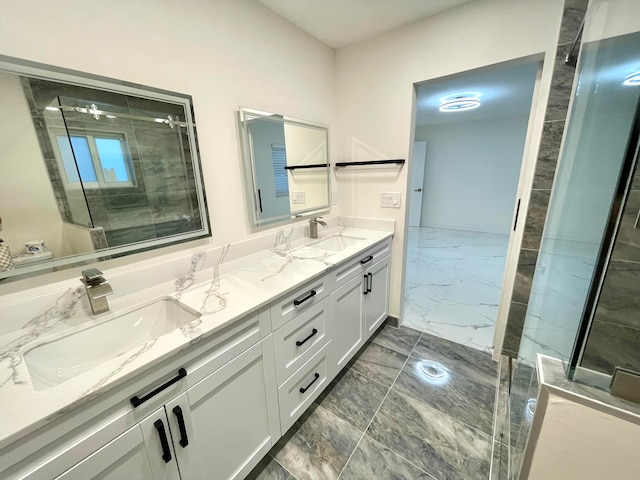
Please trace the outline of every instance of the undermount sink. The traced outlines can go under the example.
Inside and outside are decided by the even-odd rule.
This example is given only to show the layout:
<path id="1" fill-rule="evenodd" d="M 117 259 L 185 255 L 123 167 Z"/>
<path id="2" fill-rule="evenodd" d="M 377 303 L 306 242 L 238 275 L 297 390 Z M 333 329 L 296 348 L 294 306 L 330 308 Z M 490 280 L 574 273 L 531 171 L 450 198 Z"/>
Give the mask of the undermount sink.
<path id="1" fill-rule="evenodd" d="M 312 247 L 330 251 L 337 252 L 341 251 L 358 243 L 365 238 L 347 236 L 345 235 L 331 235 L 317 242 L 313 243 L 308 246 Z"/>
<path id="2" fill-rule="evenodd" d="M 35 390 L 44 390 L 60 384 L 82 373 L 128 352 L 137 347 L 142 351 L 146 344 L 199 318 L 200 314 L 179 304 L 175 299 L 167 297 L 87 328 L 56 338 L 23 351 L 23 357 Z"/>

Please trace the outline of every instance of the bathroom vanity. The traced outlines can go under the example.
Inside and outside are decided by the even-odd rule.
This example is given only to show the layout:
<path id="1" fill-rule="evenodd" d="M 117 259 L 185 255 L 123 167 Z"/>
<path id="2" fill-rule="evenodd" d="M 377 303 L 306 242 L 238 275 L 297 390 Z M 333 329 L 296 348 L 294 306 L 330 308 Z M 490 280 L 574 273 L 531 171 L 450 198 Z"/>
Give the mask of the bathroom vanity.
<path id="1" fill-rule="evenodd" d="M 304 225 L 206 251 L 176 254 L 159 265 L 158 260 L 104 272 L 115 290 L 110 312 L 91 317 L 81 284 L 54 285 L 47 291 L 34 291 L 32 300 L 24 292 L 2 300 L 0 315 L 12 315 L 13 330 L 0 332 L 0 406 L 4 414 L 0 431 L 0 478 L 50 479 L 127 478 L 198 479 L 243 479 L 299 417 L 387 318 L 393 222 L 333 218 L 317 240 L 304 237 Z"/>

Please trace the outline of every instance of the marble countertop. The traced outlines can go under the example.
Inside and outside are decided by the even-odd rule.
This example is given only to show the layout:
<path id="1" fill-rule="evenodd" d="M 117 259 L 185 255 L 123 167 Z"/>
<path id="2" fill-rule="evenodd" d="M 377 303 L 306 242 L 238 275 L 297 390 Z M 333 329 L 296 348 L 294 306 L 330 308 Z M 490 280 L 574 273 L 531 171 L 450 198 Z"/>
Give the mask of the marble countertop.
<path id="1" fill-rule="evenodd" d="M 219 330 L 329 270 L 334 266 L 359 254 L 364 250 L 392 236 L 393 232 L 346 227 L 337 227 L 324 230 L 318 239 L 301 238 L 293 241 L 283 231 L 279 232 L 273 247 L 226 261 L 229 250 L 234 248 L 233 243 L 218 249 L 218 258 L 212 262 L 203 251 L 192 254 L 187 274 L 112 300 L 110 312 L 93 317 L 86 308 L 85 290 L 80 285 L 66 289 L 57 296 L 53 305 L 39 305 L 39 315 L 25 317 L 21 328 L 8 332 L 0 332 L 0 408 L 3 412 L 0 430 L 0 448 L 60 417 L 71 409 L 84 403 L 182 351 L 190 345 L 214 334 Z M 106 322 L 153 300 L 170 296 L 202 315 L 198 319 L 156 339 L 139 344 L 123 354 L 50 388 L 35 390 L 22 354 L 47 340 Z M 308 246 L 334 234 L 360 239 L 354 244 L 338 252 Z"/>

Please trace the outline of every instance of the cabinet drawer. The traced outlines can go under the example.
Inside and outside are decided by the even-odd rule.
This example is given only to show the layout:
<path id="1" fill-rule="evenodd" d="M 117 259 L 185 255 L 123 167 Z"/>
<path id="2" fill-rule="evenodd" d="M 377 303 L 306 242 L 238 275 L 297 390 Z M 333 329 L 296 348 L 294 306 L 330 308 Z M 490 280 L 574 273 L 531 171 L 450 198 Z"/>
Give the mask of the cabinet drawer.
<path id="1" fill-rule="evenodd" d="M 330 339 L 329 301 L 328 297 L 315 304 L 278 330 L 273 334 L 276 359 L 276 371 L 278 385 L 282 384 L 286 379 L 321 349 Z"/>
<path id="2" fill-rule="evenodd" d="M 272 325 L 272 330 L 276 330 L 299 314 L 307 310 L 312 306 L 320 302 L 330 292 L 327 288 L 325 276 L 308 283 L 285 297 L 283 297 L 270 304 Z"/>
<path id="3" fill-rule="evenodd" d="M 327 346 L 325 346 L 278 389 L 280 416 L 282 432 L 286 432 L 325 388 L 327 381 L 327 360 L 326 356 Z"/>
<path id="4" fill-rule="evenodd" d="M 336 267 L 332 272 L 327 275 L 328 279 L 327 283 L 331 286 L 331 290 L 334 290 L 356 276 L 363 273 L 369 267 L 384 257 L 391 253 L 391 239 L 388 239 L 370 248 L 355 258 Z"/>

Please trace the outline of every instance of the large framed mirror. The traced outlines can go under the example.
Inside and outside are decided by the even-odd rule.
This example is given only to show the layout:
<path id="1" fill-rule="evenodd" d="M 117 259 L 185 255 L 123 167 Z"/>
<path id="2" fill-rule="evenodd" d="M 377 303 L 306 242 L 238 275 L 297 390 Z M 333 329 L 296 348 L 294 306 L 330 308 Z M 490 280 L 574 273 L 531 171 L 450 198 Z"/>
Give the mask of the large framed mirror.
<path id="1" fill-rule="evenodd" d="M 315 215 L 328 211 L 330 207 L 330 166 L 328 154 L 328 127 L 321 124 L 305 121 L 278 114 L 240 107 L 239 116 L 247 191 L 247 202 L 249 206 L 252 226 L 259 227 L 281 222 L 305 215 Z"/>
<path id="2" fill-rule="evenodd" d="M 0 280 L 43 270 L 50 271 L 89 261 L 108 259 L 211 235 L 198 150 L 192 101 L 191 96 L 0 56 L 0 103 L 5 119 L 0 134 L 0 213 L 1 221 Z"/>

